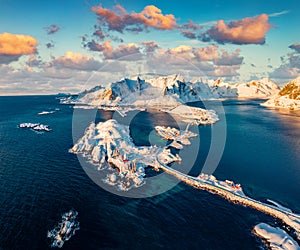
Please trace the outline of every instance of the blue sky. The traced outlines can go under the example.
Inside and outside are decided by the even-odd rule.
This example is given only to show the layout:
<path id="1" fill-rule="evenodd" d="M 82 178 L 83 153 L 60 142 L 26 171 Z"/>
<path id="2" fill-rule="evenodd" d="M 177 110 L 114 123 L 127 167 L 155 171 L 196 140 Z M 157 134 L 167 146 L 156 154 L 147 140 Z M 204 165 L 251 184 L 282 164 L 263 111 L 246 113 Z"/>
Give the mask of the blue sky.
<path id="1" fill-rule="evenodd" d="M 300 50 L 297 45 L 300 41 L 300 35 L 298 26 L 300 22 L 299 1 L 264 0 L 240 1 L 232 0 L 194 1 L 132 1 L 60 0 L 44 1 L 0 0 L 0 72 L 4 76 L 0 83 L 0 94 L 53 93 L 60 91 L 80 91 L 92 74 L 97 75 L 104 81 L 109 81 L 113 71 L 97 72 L 96 68 L 109 63 L 115 63 L 116 67 L 126 69 L 123 73 L 128 75 L 134 61 L 139 61 L 143 57 L 152 55 L 151 60 L 157 60 L 152 66 L 163 60 L 173 61 L 171 72 L 159 72 L 167 74 L 177 70 L 183 72 L 185 67 L 179 64 L 169 56 L 181 57 L 197 66 L 207 78 L 223 78 L 228 81 L 243 81 L 265 77 L 269 77 L 278 83 L 284 83 L 300 74 Z M 58 27 L 57 32 L 48 35 L 45 28 L 51 25 Z M 137 59 L 118 59 L 137 52 Z M 28 39 L 34 39 L 37 43 L 26 49 L 22 51 L 28 44 Z M 126 25 L 121 28 L 114 23 L 117 17 Z M 190 19 L 195 24 L 195 28 L 185 28 Z M 96 30 L 101 30 L 103 37 L 93 35 Z M 151 42 L 151 51 L 147 51 L 145 44 Z M 92 11 L 91 7 L 101 6 L 101 9 Z M 108 19 L 111 14 L 116 15 L 115 19 Z M 19 45 L 19 52 L 11 51 Z M 122 72 L 117 75 L 113 73 L 116 77 L 122 77 Z M 152 8 L 145 6 L 155 6 L 154 13 Z M 14 35 L 25 35 L 25 37 L 18 37 Z M 161 19 L 167 23 L 161 24 Z M 207 53 L 212 53 L 208 58 Z"/>

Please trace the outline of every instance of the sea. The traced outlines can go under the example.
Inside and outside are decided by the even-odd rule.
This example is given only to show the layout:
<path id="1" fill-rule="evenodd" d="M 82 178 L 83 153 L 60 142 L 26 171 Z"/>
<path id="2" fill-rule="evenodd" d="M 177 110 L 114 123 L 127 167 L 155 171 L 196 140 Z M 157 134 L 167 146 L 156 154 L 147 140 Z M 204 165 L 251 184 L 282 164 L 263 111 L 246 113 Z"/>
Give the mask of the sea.
<path id="1" fill-rule="evenodd" d="M 141 198 L 132 198 L 110 192 L 95 183 L 86 172 L 76 155 L 68 152 L 74 143 L 74 109 L 72 105 L 60 105 L 57 96 L 16 96 L 14 97 L 0 97 L 0 249 L 51 249 L 51 241 L 47 237 L 47 232 L 53 229 L 61 219 L 62 214 L 72 209 L 77 210 L 80 228 L 70 240 L 64 243 L 63 249 L 266 249 L 261 240 L 252 233 L 253 227 L 261 221 L 274 226 L 282 226 L 281 222 L 254 209 L 230 202 L 218 196 L 180 182 L 168 191 L 151 197 Z M 223 153 L 213 174 L 219 179 L 228 179 L 241 184 L 245 193 L 249 196 L 264 202 L 269 198 L 300 214 L 300 112 L 275 110 L 260 106 L 261 100 L 230 99 L 221 101 L 224 111 L 222 119 L 226 119 L 226 139 Z M 142 111 L 135 115 L 130 131 L 136 145 L 150 145 L 153 127 L 159 119 L 160 124 L 169 125 L 170 120 L 167 116 L 147 111 Z M 195 160 L 188 173 L 195 176 L 200 173 L 211 146 L 212 128 L 222 126 L 222 122 L 212 125 L 199 126 L 199 150 L 193 151 Z M 29 129 L 18 128 L 19 124 L 24 122 L 42 123 L 51 126 L 52 132 L 37 133 Z M 114 116 L 113 112 L 97 111 L 97 121 L 104 121 Z M 38 112 L 59 109 L 53 114 L 39 116 Z M 183 158 L 182 163 L 173 165 L 179 169 L 187 164 Z M 78 109 L 83 117 L 87 111 Z M 203 103 L 190 104 L 201 107 Z"/>

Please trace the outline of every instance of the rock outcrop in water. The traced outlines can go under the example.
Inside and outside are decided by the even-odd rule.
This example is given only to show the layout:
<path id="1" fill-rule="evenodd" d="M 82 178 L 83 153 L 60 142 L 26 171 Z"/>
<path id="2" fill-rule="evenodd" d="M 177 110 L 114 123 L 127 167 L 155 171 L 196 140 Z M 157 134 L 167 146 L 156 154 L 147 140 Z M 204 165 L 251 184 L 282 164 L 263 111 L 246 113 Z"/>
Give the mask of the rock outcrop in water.
<path id="1" fill-rule="evenodd" d="M 259 223 L 259 224 L 255 226 L 253 230 L 254 234 L 261 238 L 266 244 L 270 249 L 275 250 L 281 250 L 279 249 L 286 250 L 299 250 L 300 248 L 297 242 L 287 233 L 282 229 L 277 227 L 276 228 L 269 225 L 265 223 Z"/>
<path id="2" fill-rule="evenodd" d="M 52 241 L 51 243 L 51 247 L 53 247 L 62 248 L 65 242 L 71 239 L 72 236 L 74 236 L 76 231 L 80 229 L 80 224 L 77 219 L 78 213 L 77 211 L 71 210 L 70 211 L 63 214 L 61 220 L 55 228 L 50 231 L 48 231 L 47 237 Z"/>

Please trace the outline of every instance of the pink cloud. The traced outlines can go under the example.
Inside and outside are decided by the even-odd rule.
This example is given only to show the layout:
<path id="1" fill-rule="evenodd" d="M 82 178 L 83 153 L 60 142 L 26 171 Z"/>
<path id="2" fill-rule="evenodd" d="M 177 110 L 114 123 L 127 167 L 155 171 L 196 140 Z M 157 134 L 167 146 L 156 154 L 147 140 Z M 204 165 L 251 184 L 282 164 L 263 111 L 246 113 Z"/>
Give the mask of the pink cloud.
<path id="1" fill-rule="evenodd" d="M 190 39 L 196 39 L 197 38 L 195 33 L 194 32 L 189 30 L 185 30 L 181 29 L 180 31 L 183 36 Z"/>
<path id="2" fill-rule="evenodd" d="M 192 20 L 188 20 L 190 21 L 186 24 L 184 24 L 180 27 L 183 29 L 187 29 L 196 30 L 200 28 L 201 27 L 197 24 L 195 24 Z"/>
<path id="3" fill-rule="evenodd" d="M 103 40 L 107 35 L 103 33 L 104 32 L 100 29 L 98 29 L 92 34 L 96 36 L 101 40 Z"/>
<path id="4" fill-rule="evenodd" d="M 117 31 L 122 33 L 125 30 L 137 32 L 143 31 L 145 28 L 150 27 L 161 30 L 171 30 L 178 26 L 177 25 L 174 15 L 170 14 L 164 15 L 160 9 L 153 5 L 149 5 L 144 8 L 141 12 L 137 13 L 133 13 L 129 14 L 121 5 L 117 5 L 114 10 L 107 9 L 101 6 L 92 7 L 91 10 L 97 14 L 100 23 L 107 26 L 109 30 Z"/>
<path id="5" fill-rule="evenodd" d="M 221 44 L 225 43 L 242 44 L 265 44 L 265 36 L 272 26 L 268 21 L 268 14 L 262 14 L 254 17 L 243 18 L 245 19 L 233 21 L 228 24 L 225 23 L 224 20 L 219 20 L 216 25 L 209 29 L 203 34 L 199 37 L 204 41 L 209 41 L 213 40 Z"/>
<path id="6" fill-rule="evenodd" d="M 214 45 L 209 46 L 200 48 L 194 49 L 194 54 L 198 60 L 203 61 L 209 61 L 220 58 L 219 57 L 218 46 Z"/>
<path id="7" fill-rule="evenodd" d="M 86 48 L 87 46 L 90 50 L 95 51 L 102 52 L 104 56 L 105 59 L 112 59 L 133 60 L 138 60 L 142 54 L 141 55 L 140 49 L 137 44 L 132 43 L 128 44 L 122 44 L 115 48 L 111 45 L 111 41 L 110 40 L 106 41 L 102 44 L 99 43 L 93 40 L 92 42 L 87 43 Z M 128 55 L 134 55 L 134 56 L 126 58 L 126 56 L 130 56 Z"/>
<path id="8" fill-rule="evenodd" d="M 87 55 L 82 55 L 82 54 L 69 51 L 67 51 L 64 56 L 56 58 L 52 62 L 53 65 L 60 68 L 66 68 L 89 71 L 90 70 L 98 70 L 102 65 L 102 63 L 98 61 Z"/>

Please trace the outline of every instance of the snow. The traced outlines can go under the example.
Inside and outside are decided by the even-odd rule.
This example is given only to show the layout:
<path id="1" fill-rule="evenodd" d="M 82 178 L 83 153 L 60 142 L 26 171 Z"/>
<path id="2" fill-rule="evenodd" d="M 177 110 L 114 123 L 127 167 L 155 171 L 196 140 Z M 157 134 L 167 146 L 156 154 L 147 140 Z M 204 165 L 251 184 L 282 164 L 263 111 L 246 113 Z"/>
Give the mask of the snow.
<path id="1" fill-rule="evenodd" d="M 288 212 L 292 212 L 290 209 L 283 206 L 277 202 L 273 201 L 274 200 L 267 199 L 268 202 L 274 205 L 282 210 L 284 210 Z"/>
<path id="2" fill-rule="evenodd" d="M 284 230 L 277 227 L 276 228 L 269 225 L 265 223 L 260 223 L 254 227 L 254 233 L 259 237 L 266 242 L 270 249 L 279 250 L 279 249 L 286 250 L 299 250 L 300 248 L 297 242 L 286 232 Z"/>
<path id="3" fill-rule="evenodd" d="M 207 183 L 209 183 L 214 186 L 219 187 L 230 192 L 237 194 L 241 196 L 245 196 L 245 195 L 240 184 L 236 184 L 232 181 L 230 180 L 220 181 L 222 180 L 217 180 L 213 175 L 209 175 L 202 173 L 197 177 L 197 178 L 201 180 L 202 182 L 203 180 Z"/>
<path id="4" fill-rule="evenodd" d="M 210 83 L 211 89 L 213 96 L 220 98 L 230 98 L 234 97 L 245 98 L 266 98 L 274 95 L 278 93 L 279 89 L 277 85 L 268 78 L 264 78 L 262 79 L 249 82 L 232 84 L 230 83 L 226 83 L 219 79 L 212 83 Z"/>
<path id="5" fill-rule="evenodd" d="M 84 108 L 97 108 L 107 110 L 118 111 L 123 118 L 128 111 L 154 109 L 170 113 L 178 116 L 183 122 L 190 123 L 197 125 L 204 124 L 212 124 L 218 121 L 218 117 L 214 111 L 194 107 L 190 107 L 184 104 L 190 102 L 231 97 L 266 98 L 280 91 L 276 85 L 268 79 L 264 79 L 247 83 L 230 84 L 220 80 L 204 82 L 202 79 L 195 79 L 186 82 L 182 75 L 172 75 L 145 80 L 138 77 L 126 78 L 120 81 L 111 83 L 106 87 L 98 86 L 78 94 L 78 98 L 70 97 L 61 100 L 61 103 L 67 104 L 86 105 Z"/>
<path id="6" fill-rule="evenodd" d="M 43 115 L 52 114 L 56 112 L 54 111 L 41 111 L 43 112 L 39 112 L 38 115 Z"/>
<path id="7" fill-rule="evenodd" d="M 156 126 L 155 129 L 160 137 L 167 140 L 171 140 L 173 141 L 170 145 L 170 146 L 178 149 L 182 149 L 183 147 L 183 145 L 190 145 L 191 143 L 189 140 L 189 138 L 195 137 L 198 135 L 191 132 L 186 129 L 185 131 L 181 131 L 175 128 L 168 127 L 164 126 Z"/>
<path id="8" fill-rule="evenodd" d="M 180 105 L 170 110 L 165 109 L 161 110 L 167 112 L 173 115 L 177 115 L 182 121 L 188 124 L 198 125 L 203 124 L 211 124 L 215 123 L 219 120 L 218 116 L 214 110 L 207 110 L 195 107 L 191 107 L 186 105 Z"/>
<path id="9" fill-rule="evenodd" d="M 50 132 L 51 130 L 49 126 L 47 125 L 36 123 L 21 123 L 20 125 L 19 123 L 19 128 L 30 128 L 35 131 L 43 131 Z"/>
<path id="10" fill-rule="evenodd" d="M 51 239 L 52 240 L 51 247 L 53 247 L 62 248 L 65 242 L 69 240 L 72 236 L 74 236 L 76 231 L 80 229 L 79 225 L 81 224 L 77 221 L 78 212 L 73 210 L 70 210 L 70 211 L 63 214 L 61 222 L 53 229 L 47 233 L 47 237 Z"/>
<path id="11" fill-rule="evenodd" d="M 268 78 L 263 79 L 249 82 L 237 84 L 236 86 L 238 95 L 238 97 L 249 98 L 249 97 L 262 98 L 266 98 L 272 96 L 273 96 L 279 92 L 279 87 L 273 82 Z"/>
<path id="12" fill-rule="evenodd" d="M 266 102 L 261 104 L 263 106 L 271 108 L 279 108 L 293 110 L 299 110 L 300 108 L 300 76 L 292 81 L 286 84 L 278 94 L 272 97 L 267 101 Z"/>
<path id="13" fill-rule="evenodd" d="M 145 181 L 145 168 L 149 166 L 157 170 L 161 169 L 189 185 L 217 194 L 233 202 L 248 206 L 277 218 L 295 230 L 296 235 L 300 240 L 300 216 L 274 202 L 270 205 L 253 199 L 245 195 L 240 184 L 235 184 L 232 180 L 221 181 L 212 176 L 202 174 L 197 177 L 190 176 L 171 168 L 167 164 L 181 160 L 178 155 L 173 155 L 168 147 L 141 147 L 135 146 L 130 135 L 128 126 L 119 124 L 114 120 L 110 120 L 100 123 L 91 123 L 82 136 L 70 151 L 81 154 L 88 160 L 92 161 L 100 171 L 110 164 L 112 173 L 108 174 L 104 181 L 120 190 L 126 191 L 132 188 L 141 186 Z M 139 77 L 112 83 L 106 88 L 98 86 L 88 91 L 81 93 L 73 103 L 106 110 L 116 110 L 124 117 L 129 110 L 145 110 L 149 108 L 165 112 L 178 117 L 182 121 L 188 124 L 212 124 L 218 121 L 218 117 L 215 111 L 186 106 L 185 102 L 190 101 L 201 100 L 202 96 L 206 98 L 217 98 L 232 97 L 263 98 L 274 95 L 279 91 L 278 87 L 268 79 L 236 84 L 225 83 L 220 80 L 215 81 L 201 82 L 196 80 L 192 82 L 185 82 L 181 75 L 174 75 L 142 81 Z M 161 127 L 157 126 L 156 129 L 160 136 L 166 139 L 172 140 L 172 146 L 179 149 L 190 144 L 189 138 L 194 136 L 188 131 L 179 131 L 173 128 Z"/>
<path id="14" fill-rule="evenodd" d="M 86 159 L 94 162 L 99 170 L 110 164 L 112 167 L 111 172 L 104 181 L 120 190 L 126 191 L 132 188 L 141 186 L 145 181 L 145 168 L 149 166 L 156 170 L 161 170 L 194 187 L 205 190 L 218 195 L 230 201 L 250 207 L 279 219 L 284 223 L 294 229 L 296 235 L 300 240 L 300 215 L 294 213 L 275 202 L 272 202 L 275 206 L 258 201 L 245 195 L 241 185 L 229 180 L 222 181 L 217 179 L 211 175 L 201 174 L 197 177 L 190 176 L 172 168 L 167 164 L 174 162 L 180 162 L 181 158 L 177 155 L 173 155 L 169 148 L 153 146 L 147 147 L 141 147 L 135 146 L 129 133 L 129 127 L 118 123 L 114 120 L 110 120 L 96 124 L 92 122 L 88 128 L 87 128 L 82 138 L 80 138 L 70 151 L 74 153 L 81 153 Z M 175 141 L 179 141 L 183 144 L 188 144 L 188 142 L 183 140 L 194 136 L 190 131 L 180 131 L 174 128 L 162 127 L 157 126 L 156 129 L 163 138 L 169 138 Z"/>
<path id="15" fill-rule="evenodd" d="M 157 157 L 166 164 L 181 160 L 179 156 L 174 156 L 169 149 L 150 146 L 151 147 L 141 147 L 135 146 L 130 135 L 128 126 L 122 125 L 113 119 L 97 124 L 93 123 L 87 128 L 84 134 L 72 148 L 70 152 L 75 153 L 79 153 L 97 165 L 98 171 L 104 168 L 108 165 L 112 165 L 113 175 L 108 175 L 104 182 L 114 186 L 116 185 L 118 189 L 126 191 L 133 187 L 137 187 L 144 184 L 145 168 L 149 166 L 156 167 L 158 163 L 156 157 Z M 117 170 L 113 170 L 114 167 Z"/>
<path id="16" fill-rule="evenodd" d="M 300 109 L 300 100 L 297 100 L 291 99 L 287 96 L 277 96 L 270 99 L 264 103 L 260 104 L 263 106 L 273 108 L 280 108 L 294 110 Z"/>

